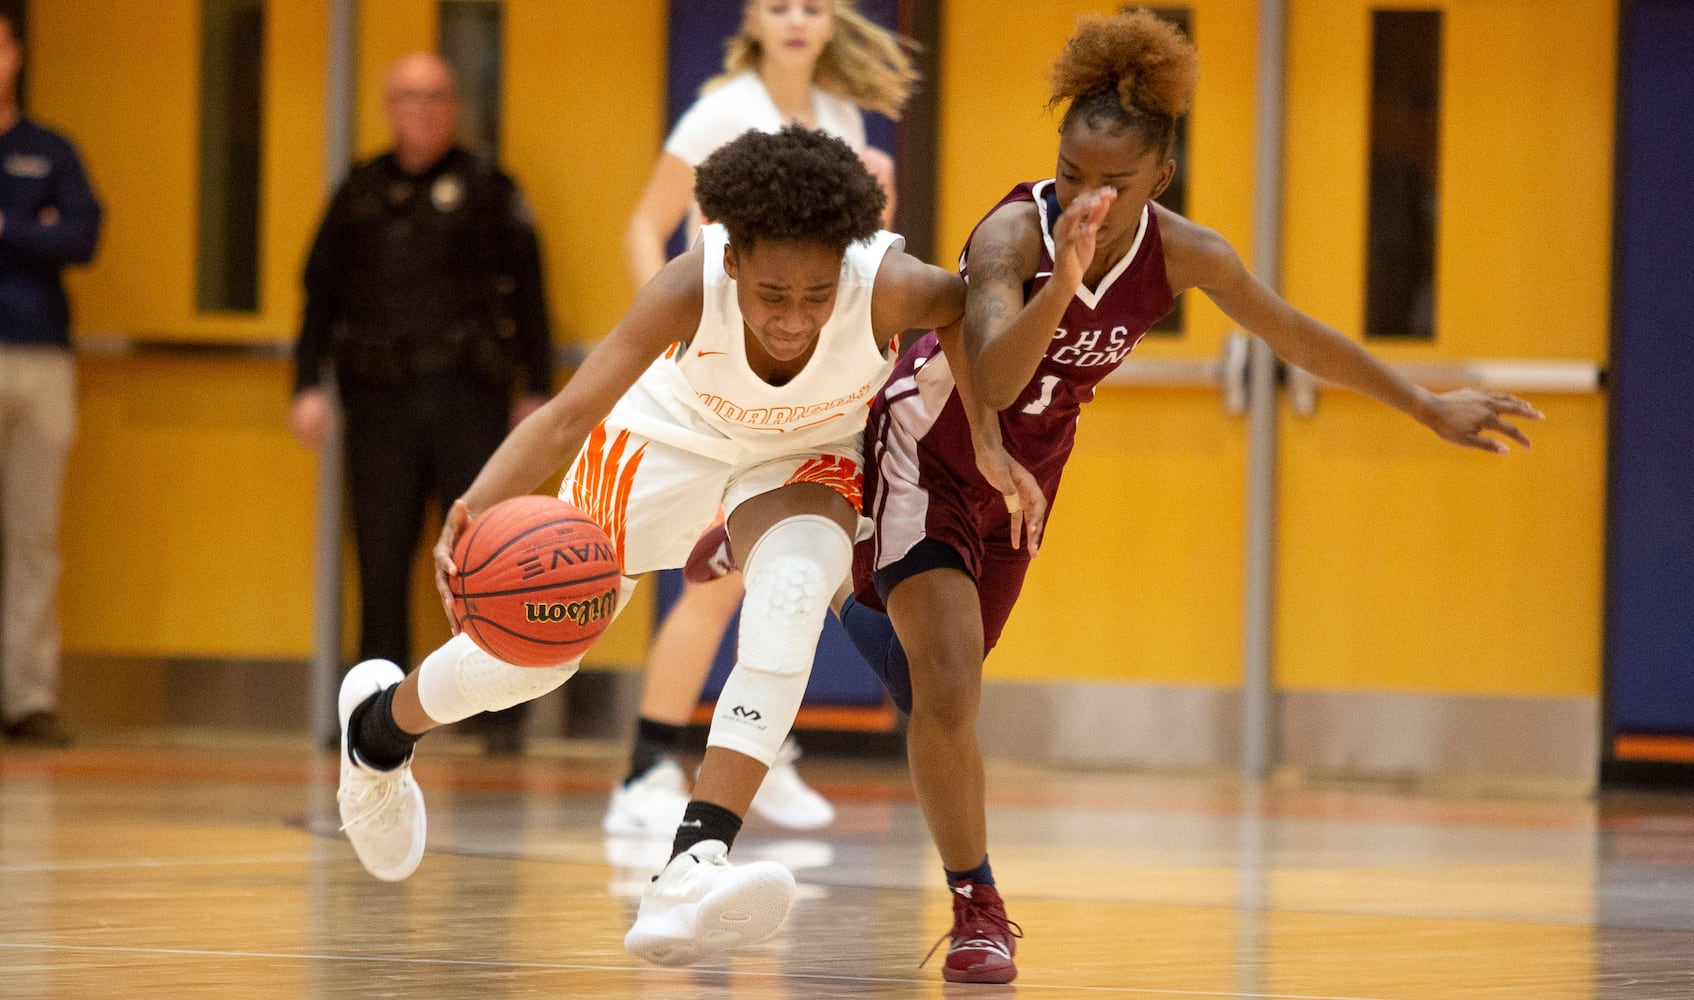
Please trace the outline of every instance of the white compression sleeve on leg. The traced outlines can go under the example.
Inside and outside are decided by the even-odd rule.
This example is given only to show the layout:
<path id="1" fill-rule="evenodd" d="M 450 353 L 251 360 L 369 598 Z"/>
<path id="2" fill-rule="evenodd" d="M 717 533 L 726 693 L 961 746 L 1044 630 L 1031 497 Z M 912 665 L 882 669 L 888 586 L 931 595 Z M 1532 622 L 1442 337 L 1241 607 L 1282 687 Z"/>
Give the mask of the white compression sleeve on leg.
<path id="1" fill-rule="evenodd" d="M 456 722 L 481 712 L 501 710 L 536 698 L 561 686 L 577 671 L 582 655 L 557 666 L 536 668 L 514 666 L 496 658 L 481 649 L 465 634 L 460 633 L 427 657 L 419 667 L 418 696 L 425 713 L 440 725 Z M 636 580 L 625 578 L 621 581 L 617 612 L 621 612 L 634 589 Z"/>
<path id="2" fill-rule="evenodd" d="M 737 663 L 719 697 L 707 745 L 733 750 L 769 765 L 793 726 L 808 680 L 818 640 L 831 597 L 852 566 L 852 541 L 839 525 L 822 515 L 806 514 L 787 518 L 770 527 L 755 545 L 743 568 L 746 595 L 741 615 Z"/>

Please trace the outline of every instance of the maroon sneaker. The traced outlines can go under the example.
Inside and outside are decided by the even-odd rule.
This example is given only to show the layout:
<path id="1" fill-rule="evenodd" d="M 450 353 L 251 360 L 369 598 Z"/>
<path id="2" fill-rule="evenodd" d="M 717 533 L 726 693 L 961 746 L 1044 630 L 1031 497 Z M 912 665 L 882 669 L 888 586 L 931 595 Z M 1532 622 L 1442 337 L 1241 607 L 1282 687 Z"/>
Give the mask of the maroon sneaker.
<path id="1" fill-rule="evenodd" d="M 935 943 L 925 963 L 944 940 L 950 939 L 951 943 L 942 971 L 947 982 L 1003 984 L 1012 982 L 1018 973 L 1013 959 L 1017 939 L 1023 936 L 1021 927 L 1007 918 L 1002 898 L 992 885 L 973 882 L 952 884 L 954 920 L 952 930 Z"/>
<path id="2" fill-rule="evenodd" d="M 683 565 L 683 574 L 686 581 L 693 583 L 708 583 L 738 571 L 732 553 L 725 523 L 720 521 L 698 539 Z"/>

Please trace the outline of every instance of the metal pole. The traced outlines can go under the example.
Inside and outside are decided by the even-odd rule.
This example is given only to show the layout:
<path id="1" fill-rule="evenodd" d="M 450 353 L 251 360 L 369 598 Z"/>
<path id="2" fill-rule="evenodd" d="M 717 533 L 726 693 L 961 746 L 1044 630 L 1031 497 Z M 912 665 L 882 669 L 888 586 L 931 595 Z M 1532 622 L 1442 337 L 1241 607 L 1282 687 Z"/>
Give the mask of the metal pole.
<path id="1" fill-rule="evenodd" d="M 339 415 L 319 454 L 314 557 L 314 639 L 310 678 L 310 729 L 314 740 L 325 740 L 338 731 L 334 694 L 340 670 L 341 622 L 342 442 Z M 332 193 L 346 173 L 351 159 L 357 0 L 330 0 L 328 15 L 324 160 L 325 193 Z"/>
<path id="2" fill-rule="evenodd" d="M 1276 357 L 1263 342 L 1255 338 L 1250 348 L 1248 380 L 1249 435 L 1241 740 L 1241 772 L 1246 779 L 1266 778 L 1273 764 L 1275 741 L 1275 709 L 1273 648 L 1275 619 L 1274 592 L 1278 446 L 1277 422 Z M 1286 0 L 1260 0 L 1258 25 L 1253 269 L 1270 288 L 1279 288 L 1283 126 L 1286 43 Z"/>

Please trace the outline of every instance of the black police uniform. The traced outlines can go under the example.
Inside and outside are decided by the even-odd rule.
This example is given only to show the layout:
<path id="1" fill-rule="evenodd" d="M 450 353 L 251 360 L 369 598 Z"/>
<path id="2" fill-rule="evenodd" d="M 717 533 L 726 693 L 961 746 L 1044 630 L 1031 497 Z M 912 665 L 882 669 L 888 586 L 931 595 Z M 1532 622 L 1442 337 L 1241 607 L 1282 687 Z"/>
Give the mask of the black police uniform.
<path id="1" fill-rule="evenodd" d="M 334 364 L 343 411 L 346 468 L 360 576 L 360 659 L 383 657 L 411 669 L 409 614 L 410 572 L 431 495 L 443 510 L 464 492 L 507 432 L 513 391 L 521 368 L 527 393 L 550 393 L 550 336 L 534 225 L 510 177 L 457 147 L 421 174 L 406 173 L 391 152 L 356 167 L 338 189 L 318 230 L 305 270 L 306 308 L 296 348 L 296 392 L 318 386 L 326 361 Z M 508 729 L 522 717 L 507 716 Z"/>

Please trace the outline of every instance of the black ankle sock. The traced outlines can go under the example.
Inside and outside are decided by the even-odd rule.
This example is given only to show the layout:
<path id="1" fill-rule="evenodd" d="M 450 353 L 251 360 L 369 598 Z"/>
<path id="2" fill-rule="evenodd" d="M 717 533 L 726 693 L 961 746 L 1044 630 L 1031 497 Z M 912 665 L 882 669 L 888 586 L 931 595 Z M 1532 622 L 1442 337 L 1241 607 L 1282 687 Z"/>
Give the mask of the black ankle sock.
<path id="1" fill-rule="evenodd" d="M 981 864 L 971 870 L 958 872 L 944 869 L 947 880 L 950 886 L 966 882 L 973 882 L 994 887 L 995 883 L 989 859 L 985 856 Z"/>
<path id="2" fill-rule="evenodd" d="M 378 770 L 392 770 L 405 762 L 421 735 L 408 733 L 395 724 L 392 713 L 392 702 L 397 685 L 392 685 L 358 705 L 349 716 L 348 731 L 349 743 L 358 761 Z"/>
<path id="3" fill-rule="evenodd" d="M 672 859 L 702 841 L 717 840 L 731 848 L 742 824 L 742 818 L 731 811 L 715 804 L 692 799 L 687 805 L 683 819 L 677 830 L 673 844 Z"/>
<path id="4" fill-rule="evenodd" d="M 626 785 L 644 774 L 663 759 L 677 756 L 682 744 L 685 731 L 685 727 L 659 722 L 641 716 L 638 720 L 636 740 L 631 752 L 630 770 L 623 781 Z"/>

